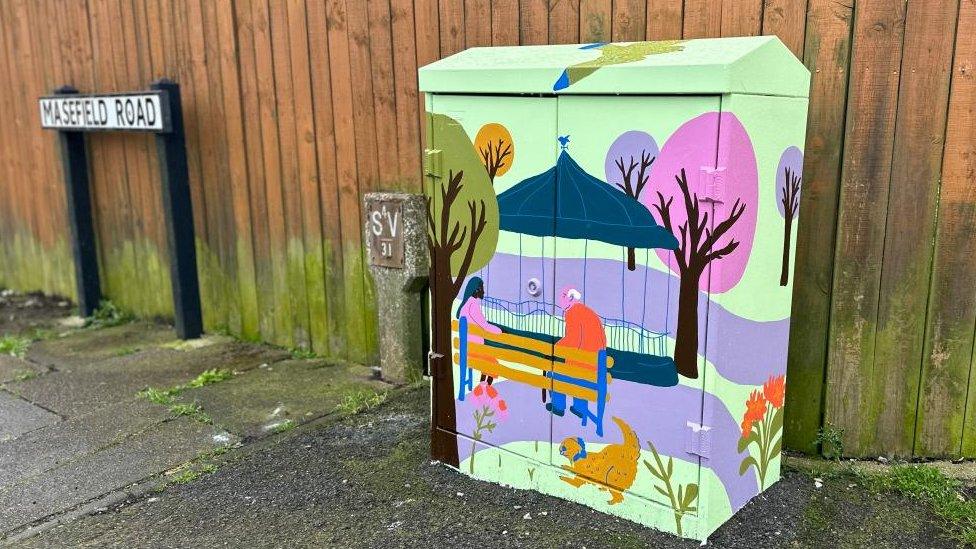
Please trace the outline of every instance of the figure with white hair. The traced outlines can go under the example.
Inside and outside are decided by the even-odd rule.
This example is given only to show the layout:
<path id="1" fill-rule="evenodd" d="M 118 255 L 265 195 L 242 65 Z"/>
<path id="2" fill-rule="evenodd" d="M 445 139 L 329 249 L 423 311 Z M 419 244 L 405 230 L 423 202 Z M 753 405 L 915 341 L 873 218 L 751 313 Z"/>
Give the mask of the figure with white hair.
<path id="1" fill-rule="evenodd" d="M 567 287 L 560 292 L 559 303 L 564 312 L 565 328 L 564 336 L 556 342 L 555 346 L 577 349 L 592 352 L 597 352 L 606 348 L 606 338 L 602 321 L 598 315 L 582 301 L 583 296 L 577 288 Z M 559 417 L 565 414 L 566 395 L 552 391 L 550 402 L 546 404 L 546 409 Z M 587 412 L 587 401 L 574 397 L 570 412 L 582 418 Z M 578 364 L 582 366 L 595 369 L 595 365 Z"/>

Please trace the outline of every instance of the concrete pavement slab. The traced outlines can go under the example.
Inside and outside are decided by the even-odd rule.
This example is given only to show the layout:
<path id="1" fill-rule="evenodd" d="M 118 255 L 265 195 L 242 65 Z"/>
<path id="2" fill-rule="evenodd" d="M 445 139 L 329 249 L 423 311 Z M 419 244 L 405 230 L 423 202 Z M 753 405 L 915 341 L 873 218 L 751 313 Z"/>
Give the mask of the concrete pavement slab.
<path id="1" fill-rule="evenodd" d="M 244 371 L 266 363 L 271 363 L 289 356 L 285 351 L 269 347 L 234 342 L 217 344 L 186 350 L 178 350 L 166 348 L 151 348 L 122 356 L 105 357 L 103 352 L 92 347 L 86 359 L 77 361 L 72 358 L 56 361 L 56 371 L 34 379 L 8 384 L 9 390 L 66 417 L 73 417 L 113 403 L 131 399 L 139 391 L 147 387 L 165 388 L 184 383 L 206 370 L 216 368 Z M 103 357 L 96 360 L 92 356 Z"/>
<path id="2" fill-rule="evenodd" d="M 57 368 L 67 368 L 117 356 L 132 350 L 153 348 L 178 341 L 172 327 L 162 324 L 147 322 L 132 322 L 117 326 L 99 329 L 86 329 L 74 331 L 65 337 L 54 338 L 33 343 L 26 354 L 28 359 L 41 365 Z"/>
<path id="3" fill-rule="evenodd" d="M 47 410 L 32 404 L 19 397 L 0 389 L 0 442 L 11 439 L 28 432 L 59 422 L 61 418 Z"/>
<path id="4" fill-rule="evenodd" d="M 14 356 L 6 355 L 0 355 L 0 384 L 21 379 L 28 377 L 33 377 L 47 371 L 45 367 Z"/>
<path id="5" fill-rule="evenodd" d="M 219 446 L 214 440 L 215 431 L 212 426 L 182 417 L 161 424 L 156 428 L 134 436 L 122 443 L 109 446 L 95 453 L 64 464 L 46 473 L 35 481 L 16 483 L 0 490 L 0 531 L 9 532 L 113 491 L 123 488 L 148 477 L 162 473 Z"/>
<path id="6" fill-rule="evenodd" d="M 142 398 L 133 397 L 128 401 L 112 404 L 91 413 L 73 418 L 29 433 L 12 440 L 0 443 L 0 490 L 14 483 L 19 482 L 119 442 L 129 436 L 149 430 L 171 418 L 170 412 L 164 407 L 153 404 Z"/>
<path id="7" fill-rule="evenodd" d="M 365 366 L 349 364 L 332 364 L 319 360 L 286 360 L 258 368 L 224 382 L 185 391 L 179 396 L 182 402 L 198 402 L 216 424 L 239 436 L 253 438 L 269 434 L 289 421 L 297 424 L 331 413 L 347 397 L 354 398 L 357 393 L 383 391 L 392 386 L 371 377 L 372 371 Z"/>

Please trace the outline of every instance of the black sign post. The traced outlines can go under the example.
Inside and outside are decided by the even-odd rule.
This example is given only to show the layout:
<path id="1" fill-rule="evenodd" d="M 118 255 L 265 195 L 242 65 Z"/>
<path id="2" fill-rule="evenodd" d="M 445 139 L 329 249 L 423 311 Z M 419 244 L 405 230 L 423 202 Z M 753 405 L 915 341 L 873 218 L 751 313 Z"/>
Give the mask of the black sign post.
<path id="1" fill-rule="evenodd" d="M 74 260 L 79 314 L 84 317 L 91 316 L 97 307 L 101 298 L 101 293 L 90 195 L 89 174 L 84 133 L 77 131 L 59 131 L 59 137 L 61 156 L 66 187 L 66 199 Z M 69 86 L 64 86 L 54 91 L 59 95 L 69 95 L 78 94 L 77 90 Z"/>
<path id="2" fill-rule="evenodd" d="M 39 103 L 42 127 L 58 130 L 67 191 L 67 203 L 71 228 L 80 315 L 91 316 L 101 298 L 90 195 L 89 175 L 84 132 L 101 131 L 130 131 L 155 133 L 161 174 L 163 209 L 166 224 L 176 332 L 180 339 L 196 338 L 202 334 L 202 319 L 196 262 L 194 229 L 179 85 L 165 78 L 153 83 L 150 91 L 121 94 L 79 95 L 75 89 L 65 86 L 55 91 L 55 95 L 40 98 Z"/>

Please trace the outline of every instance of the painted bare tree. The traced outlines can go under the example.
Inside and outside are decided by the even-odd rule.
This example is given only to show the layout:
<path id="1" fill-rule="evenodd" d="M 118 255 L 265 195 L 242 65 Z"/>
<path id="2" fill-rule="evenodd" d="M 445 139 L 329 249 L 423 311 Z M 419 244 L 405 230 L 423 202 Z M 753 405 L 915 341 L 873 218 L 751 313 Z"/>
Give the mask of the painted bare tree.
<path id="1" fill-rule="evenodd" d="M 793 225 L 797 217 L 802 184 L 803 153 L 798 147 L 790 146 L 782 152 L 776 175 L 776 185 L 777 207 L 784 220 L 784 236 L 780 286 L 787 286 L 789 282 L 790 268 L 792 254 L 791 250 Z"/>
<path id="2" fill-rule="evenodd" d="M 736 288 L 745 274 L 755 239 L 759 199 L 758 172 L 754 149 L 745 127 L 733 113 L 711 112 L 701 114 L 684 123 L 664 142 L 641 201 L 680 242 L 677 251 L 656 249 L 657 256 L 679 277 L 678 302 L 675 329 L 674 359 L 680 375 L 691 378 L 698 378 L 698 357 L 700 326 L 714 322 L 699 313 L 700 303 Z"/>
<path id="3" fill-rule="evenodd" d="M 496 176 L 504 175 L 510 167 L 514 158 L 514 147 L 512 138 L 509 132 L 503 125 L 496 123 L 490 123 L 484 125 L 479 131 L 475 140 L 475 144 L 489 178 L 493 186 Z"/>
<path id="4" fill-rule="evenodd" d="M 425 184 L 427 239 L 430 263 L 431 312 L 433 319 L 432 349 L 438 358 L 432 362 L 433 392 L 432 454 L 434 458 L 455 466 L 459 465 L 456 431 L 455 391 L 452 358 L 452 307 L 467 276 L 487 264 L 494 252 L 498 236 L 498 212 L 497 201 L 489 179 L 468 136 L 457 122 L 444 115 L 432 114 L 431 124 L 437 145 L 443 152 L 443 165 L 447 177 L 429 177 Z"/>
<path id="5" fill-rule="evenodd" d="M 649 180 L 651 168 L 659 152 L 658 147 L 652 136 L 644 132 L 635 130 L 626 132 L 620 135 L 609 148 L 605 162 L 605 170 L 608 183 L 613 184 L 626 194 L 639 202 L 642 193 Z M 633 272 L 636 268 L 635 248 L 627 248 L 627 268 Z"/>
<path id="6" fill-rule="evenodd" d="M 684 167 L 674 178 L 684 202 L 678 206 L 685 211 L 685 223 L 676 223 L 672 218 L 673 195 L 667 198 L 658 190 L 657 195 L 658 202 L 653 205 L 664 227 L 679 239 L 679 247 L 674 251 L 680 276 L 677 328 L 674 359 L 679 373 L 685 377 L 698 378 L 697 356 L 698 344 L 698 291 L 700 279 L 709 263 L 727 256 L 736 250 L 740 242 L 734 238 L 729 239 L 724 245 L 718 246 L 719 241 L 730 231 L 746 210 L 746 205 L 736 199 L 728 215 L 717 223 L 709 218 L 710 202 L 699 198 L 697 194 L 690 191 Z"/>
<path id="7" fill-rule="evenodd" d="M 801 183 L 801 177 L 797 174 L 792 172 L 791 168 L 784 168 L 785 183 L 781 190 L 780 202 L 782 206 L 784 214 L 784 237 L 782 263 L 780 282 L 780 286 L 785 286 L 789 283 L 790 260 L 790 251 L 793 221 L 797 213 L 799 204 L 799 194 Z"/>

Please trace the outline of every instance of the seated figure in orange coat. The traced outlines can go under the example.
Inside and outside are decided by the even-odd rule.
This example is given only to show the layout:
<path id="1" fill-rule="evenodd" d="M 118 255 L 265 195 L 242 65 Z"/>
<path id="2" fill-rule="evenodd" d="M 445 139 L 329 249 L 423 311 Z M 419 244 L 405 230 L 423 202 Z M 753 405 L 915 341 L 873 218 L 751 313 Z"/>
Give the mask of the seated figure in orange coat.
<path id="1" fill-rule="evenodd" d="M 581 294 L 576 288 L 566 288 L 561 291 L 559 298 L 559 305 L 564 309 L 565 329 L 564 337 L 556 342 L 556 346 L 578 349 L 586 351 L 595 352 L 606 349 L 606 337 L 601 319 L 594 311 L 583 303 Z M 559 416 L 564 415 L 566 399 L 565 394 L 551 391 L 551 402 L 546 404 L 546 409 Z M 587 410 L 587 401 L 574 397 L 570 411 L 579 417 L 583 417 Z M 588 365 L 595 369 L 595 365 Z"/>

